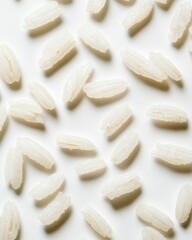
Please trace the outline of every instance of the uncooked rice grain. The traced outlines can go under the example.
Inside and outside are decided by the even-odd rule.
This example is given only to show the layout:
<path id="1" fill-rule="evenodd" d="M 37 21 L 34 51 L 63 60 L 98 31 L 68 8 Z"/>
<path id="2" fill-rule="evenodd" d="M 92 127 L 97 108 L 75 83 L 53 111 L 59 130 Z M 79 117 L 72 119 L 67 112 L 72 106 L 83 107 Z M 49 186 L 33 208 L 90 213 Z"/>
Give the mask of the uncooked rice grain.
<path id="1" fill-rule="evenodd" d="M 152 206 L 144 204 L 139 204 L 137 207 L 136 212 L 137 216 L 145 223 L 161 231 L 166 233 L 170 231 L 170 230 L 174 228 L 174 225 L 171 219 L 165 214 L 156 208 Z"/>
<path id="2" fill-rule="evenodd" d="M 13 84 L 19 82 L 21 79 L 21 73 L 19 64 L 15 56 L 10 48 L 5 44 L 0 44 L 0 78 L 4 80 L 7 84 Z"/>
<path id="3" fill-rule="evenodd" d="M 43 225 L 48 226 L 59 220 L 71 207 L 71 197 L 67 195 L 63 195 L 65 194 L 61 192 L 59 192 L 55 198 L 43 209 L 39 217 L 40 220 Z"/>
<path id="4" fill-rule="evenodd" d="M 85 220 L 90 226 L 90 227 L 100 235 L 105 238 L 112 238 L 112 229 L 106 221 L 96 210 L 91 207 L 88 207 L 82 211 Z"/>
<path id="5" fill-rule="evenodd" d="M 30 192 L 30 196 L 34 199 L 38 201 L 39 201 L 43 200 L 52 195 L 61 187 L 64 182 L 65 179 L 64 174 L 58 173 L 53 173 L 34 187 L 33 188 Z"/>
<path id="6" fill-rule="evenodd" d="M 21 150 L 22 154 L 26 156 L 33 161 L 38 164 L 47 169 L 51 169 L 55 163 L 55 159 L 53 157 L 50 152 L 41 145 L 38 143 L 27 137 L 23 137 L 22 139 L 21 137 L 17 139 L 17 147 Z"/>
<path id="7" fill-rule="evenodd" d="M 48 25 L 53 22 L 61 16 L 61 10 L 59 6 L 58 2 L 54 1 L 49 1 L 47 2 L 46 2 L 36 9 L 31 12 L 28 16 L 24 18 L 25 28 L 31 30 L 37 29 L 46 25 Z"/>

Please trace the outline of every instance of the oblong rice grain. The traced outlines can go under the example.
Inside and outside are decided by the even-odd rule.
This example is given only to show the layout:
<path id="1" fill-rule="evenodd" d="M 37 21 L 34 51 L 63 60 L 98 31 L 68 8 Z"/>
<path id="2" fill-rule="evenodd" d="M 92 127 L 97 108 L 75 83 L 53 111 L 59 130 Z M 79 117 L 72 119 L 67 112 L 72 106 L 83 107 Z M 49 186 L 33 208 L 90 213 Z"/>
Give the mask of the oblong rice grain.
<path id="1" fill-rule="evenodd" d="M 112 156 L 112 162 L 113 162 L 118 165 L 124 163 L 125 161 L 129 161 L 131 156 L 138 146 L 139 144 L 139 138 L 137 134 L 133 132 L 131 132 L 131 133 L 124 137 L 118 142 L 113 151 Z"/>
<path id="2" fill-rule="evenodd" d="M 42 109 L 36 104 L 32 101 L 28 100 L 16 100 L 18 101 L 13 101 L 10 103 L 10 107 L 9 111 L 11 116 L 14 118 L 23 122 L 38 124 L 44 124 L 44 121 L 42 117 L 41 118 Z"/>
<path id="3" fill-rule="evenodd" d="M 50 152 L 49 152 L 41 145 L 37 143 L 31 139 L 27 137 L 23 137 L 22 139 L 21 137 L 17 139 L 17 146 L 25 156 L 47 169 L 51 169 L 55 163 L 55 159 L 53 157 Z"/>
<path id="4" fill-rule="evenodd" d="M 52 22 L 59 18 L 61 15 L 61 10 L 58 3 L 55 1 L 48 1 L 50 2 L 46 2 L 36 9 L 31 12 L 28 16 L 24 18 L 25 28 L 31 30 L 37 29 L 43 26 L 48 25 Z"/>
<path id="5" fill-rule="evenodd" d="M 114 97 L 119 95 L 123 93 L 127 90 L 128 86 L 128 85 L 125 81 L 118 79 L 114 79 L 116 80 L 108 80 L 92 82 L 88 83 L 84 86 L 83 90 L 89 98 L 94 99 L 105 99 Z"/>
<path id="6" fill-rule="evenodd" d="M 62 60 L 73 51 L 76 47 L 76 43 L 74 39 L 71 34 L 67 31 L 66 30 L 62 30 L 53 36 L 47 43 L 44 47 L 43 50 L 42 55 L 39 61 L 40 68 L 45 71 L 46 71 L 52 68 Z"/>
<path id="7" fill-rule="evenodd" d="M 106 166 L 105 162 L 102 159 L 96 158 L 92 159 L 86 160 L 80 162 L 76 164 L 76 171 L 78 175 L 82 178 L 93 178 L 99 175 L 105 171 L 106 170 Z"/>
<path id="8" fill-rule="evenodd" d="M 112 229 L 106 221 L 96 210 L 91 207 L 86 207 L 88 208 L 84 209 L 82 213 L 85 220 L 90 226 L 93 230 L 103 237 L 110 238 L 112 238 Z"/>
<path id="9" fill-rule="evenodd" d="M 72 73 L 68 79 L 65 85 L 63 97 L 63 100 L 66 102 L 72 102 L 76 100 L 81 92 L 84 85 L 88 80 L 93 70 L 93 68 L 91 64 L 89 63 L 87 63 L 80 66 L 76 69 Z"/>
<path id="10" fill-rule="evenodd" d="M 66 212 L 71 206 L 71 200 L 70 196 L 65 195 L 61 192 L 59 192 L 52 202 L 47 205 L 42 211 L 39 217 L 40 220 L 43 225 L 47 226 L 52 224 L 60 219 Z"/>
<path id="11" fill-rule="evenodd" d="M 128 122 L 132 115 L 132 111 L 130 109 L 127 104 L 123 104 L 123 105 L 117 107 L 111 110 L 107 116 L 104 119 L 101 125 L 101 128 L 104 132 L 106 136 L 110 136 L 114 134 L 127 122 Z"/>
<path id="12" fill-rule="evenodd" d="M 71 150 L 91 151 L 95 151 L 96 149 L 95 145 L 89 140 L 85 138 L 77 136 L 67 135 L 62 135 L 58 137 L 57 142 L 58 146 L 64 149 Z"/>
<path id="13" fill-rule="evenodd" d="M 7 118 L 7 110 L 4 106 L 0 106 L 0 134 L 3 129 L 5 125 Z"/>
<path id="14" fill-rule="evenodd" d="M 56 192 L 61 186 L 64 182 L 65 178 L 63 174 L 59 173 L 54 173 L 48 177 L 44 180 L 42 181 L 34 187 L 33 188 L 30 192 L 30 196 L 34 199 L 38 201 L 46 199 L 48 197 Z"/>
<path id="15" fill-rule="evenodd" d="M 142 230 L 142 234 L 143 240 L 166 240 L 166 239 L 161 233 L 154 229 L 150 227 L 146 227 Z"/>
<path id="16" fill-rule="evenodd" d="M 18 190 L 21 186 L 23 181 L 23 157 L 21 151 L 17 148 L 11 148 L 8 152 L 7 157 L 5 163 L 4 171 L 5 177 L 6 182 L 10 184 L 10 185 L 14 190 Z"/>
<path id="17" fill-rule="evenodd" d="M 131 176 L 127 174 L 122 175 L 113 179 L 107 184 L 104 186 L 102 192 L 104 196 L 108 199 L 112 201 L 113 200 L 120 199 L 121 197 L 128 196 L 141 188 L 140 178 L 137 176 Z"/>
<path id="18" fill-rule="evenodd" d="M 176 167 L 179 169 L 186 168 L 191 168 L 192 164 L 192 149 L 187 148 L 180 146 L 173 145 L 171 144 L 157 143 L 156 146 L 155 150 L 152 152 L 154 157 L 161 161 L 162 162 L 169 165 L 169 166 Z"/>
<path id="19" fill-rule="evenodd" d="M 134 9 L 128 13 L 126 17 L 125 17 L 123 21 L 123 25 L 126 29 L 130 29 L 135 27 L 139 24 L 143 23 L 150 15 L 154 7 L 154 1 L 152 0 L 143 0 L 137 4 L 136 5 Z"/>
<path id="20" fill-rule="evenodd" d="M 102 53 L 107 53 L 109 49 L 109 44 L 108 42 L 103 35 L 98 29 L 93 26 L 89 24 L 83 24 L 80 28 L 78 32 L 79 34 L 79 36 L 84 43 L 85 44 L 90 47 L 90 48 Z"/>
<path id="21" fill-rule="evenodd" d="M 150 58 L 151 62 L 158 66 L 169 78 L 170 78 L 175 81 L 178 82 L 182 80 L 182 76 L 179 70 L 175 67 L 171 61 L 160 53 L 156 52 L 150 52 Z"/>
<path id="22" fill-rule="evenodd" d="M 186 223 L 189 218 L 192 208 L 192 185 L 188 183 L 184 185 L 180 188 L 178 195 L 176 205 L 176 217 L 180 224 L 182 224 Z"/>
<path id="23" fill-rule="evenodd" d="M 5 44 L 0 44 L 0 78 L 4 80 L 7 84 L 12 84 L 20 81 L 21 77 L 21 73 L 18 61 L 17 60 L 11 49 Z"/>
<path id="24" fill-rule="evenodd" d="M 156 122 L 162 123 L 166 123 L 172 125 L 187 125 L 188 121 L 188 117 L 186 112 L 183 110 L 179 108 L 169 105 L 152 105 L 148 110 L 148 116 L 153 120 Z"/>
<path id="25" fill-rule="evenodd" d="M 184 34 L 187 30 L 189 28 L 189 24 L 191 19 L 192 13 L 192 3 L 189 1 L 182 1 L 177 7 L 176 11 L 174 13 L 173 17 L 171 21 L 169 32 L 169 40 L 173 43 L 178 43 L 181 38 L 182 38 Z"/>
<path id="26" fill-rule="evenodd" d="M 51 95 L 45 87 L 39 83 L 35 81 L 29 83 L 29 89 L 31 93 L 40 105 L 42 107 L 47 110 L 51 110 L 55 109 L 55 101 L 54 101 L 52 96 Z"/>
<path id="27" fill-rule="evenodd" d="M 100 14 L 105 7 L 107 2 L 107 0 L 88 0 L 87 9 L 87 10 L 91 15 L 95 15 Z"/>
<path id="28" fill-rule="evenodd" d="M 171 219 L 165 214 L 159 210 L 152 206 L 144 204 L 139 204 L 137 207 L 136 212 L 137 216 L 145 223 L 148 225 L 150 225 L 155 228 L 161 231 L 166 233 L 173 229 L 174 227 L 174 225 Z"/>
<path id="29" fill-rule="evenodd" d="M 19 232 L 20 226 L 20 218 L 18 210 L 16 204 L 13 202 L 7 201 L 4 206 L 2 214 L 0 218 L 0 239 L 3 240 L 15 240 L 17 237 Z"/>
<path id="30" fill-rule="evenodd" d="M 148 79 L 161 83 L 167 80 L 167 75 L 164 73 L 157 67 L 147 59 L 141 55 L 137 52 L 129 48 L 124 48 L 122 51 L 121 56 L 122 54 L 122 58 L 127 68 L 135 74 Z"/>

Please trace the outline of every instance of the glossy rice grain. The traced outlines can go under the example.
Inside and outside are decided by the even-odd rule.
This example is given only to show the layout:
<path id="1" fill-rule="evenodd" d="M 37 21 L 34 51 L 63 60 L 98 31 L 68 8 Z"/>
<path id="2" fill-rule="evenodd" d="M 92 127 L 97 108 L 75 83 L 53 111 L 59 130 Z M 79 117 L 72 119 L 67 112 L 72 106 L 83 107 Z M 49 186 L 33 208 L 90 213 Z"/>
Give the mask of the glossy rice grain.
<path id="1" fill-rule="evenodd" d="M 171 167 L 175 167 L 179 169 L 188 168 L 190 169 L 192 165 L 192 149 L 186 148 L 182 146 L 177 146 L 172 144 L 158 143 L 157 142 L 155 150 L 153 152 L 153 156 L 159 160 L 163 163 L 167 164 Z"/>
<path id="2" fill-rule="evenodd" d="M 137 207 L 136 212 L 137 216 L 145 223 L 165 233 L 166 233 L 173 229 L 174 227 L 174 225 L 171 219 L 165 214 L 159 210 L 152 206 L 144 204 L 139 204 Z"/>
<path id="3" fill-rule="evenodd" d="M 83 89 L 87 96 L 92 99 L 99 99 L 97 100 L 103 99 L 114 98 L 112 97 L 118 96 L 127 91 L 128 85 L 125 81 L 119 79 L 115 79 L 113 80 L 108 80 L 91 82 L 86 84 Z"/>
<path id="4" fill-rule="evenodd" d="M 53 157 L 50 152 L 41 145 L 38 143 L 27 137 L 21 138 L 21 137 L 17 139 L 17 147 L 19 148 L 23 155 L 27 156 L 30 159 L 36 163 L 47 169 L 51 169 L 55 163 L 55 159 Z"/>
<path id="5" fill-rule="evenodd" d="M 92 49 L 101 53 L 107 53 L 109 49 L 109 44 L 107 40 L 104 36 L 98 29 L 91 25 L 86 23 L 84 23 L 80 28 L 78 34 L 79 32 L 79 36 L 84 43 Z"/>
<path id="6" fill-rule="evenodd" d="M 40 124 L 44 124 L 44 121 L 41 115 L 42 111 L 42 109 L 36 104 L 33 101 L 29 100 L 16 100 L 18 101 L 13 101 L 10 103 L 10 107 L 9 112 L 11 116 L 17 120 L 21 121 L 25 123 Z"/>
<path id="7" fill-rule="evenodd" d="M 48 25 L 57 19 L 61 16 L 61 10 L 58 3 L 55 1 L 50 1 L 46 2 L 39 7 L 33 11 L 24 19 L 25 27 L 26 29 L 31 30 L 37 29 L 44 26 Z"/>
<path id="8" fill-rule="evenodd" d="M 154 81 L 155 82 L 161 83 L 167 80 L 167 75 L 163 72 L 155 65 L 150 61 L 144 57 L 139 53 L 129 48 L 124 48 L 121 53 L 123 61 L 128 69 L 137 75 Z"/>
<path id="9" fill-rule="evenodd" d="M 123 21 L 123 25 L 126 29 L 130 29 L 135 27 L 139 24 L 142 24 L 150 15 L 154 7 L 154 1 L 152 0 L 143 0 L 139 2 L 135 5 L 135 6 L 133 10 L 128 12 L 127 16 L 125 17 Z"/>
<path id="10" fill-rule="evenodd" d="M 14 54 L 10 48 L 5 44 L 0 44 L 0 78 L 6 82 L 8 84 L 13 84 L 19 82 L 21 79 L 21 73 L 19 64 Z"/>
<path id="11" fill-rule="evenodd" d="M 7 157 L 5 163 L 4 171 L 5 177 L 6 182 L 15 190 L 21 189 L 19 188 L 21 187 L 23 180 L 23 156 L 21 152 L 18 148 L 11 148 L 8 152 Z"/>
<path id="12" fill-rule="evenodd" d="M 44 71 L 50 70 L 51 69 L 65 58 L 76 48 L 76 43 L 73 37 L 69 32 L 65 30 L 62 30 L 57 33 L 45 44 L 41 57 L 39 61 L 40 68 Z"/>
<path id="13" fill-rule="evenodd" d="M 191 21 L 192 11 L 192 5 L 191 1 L 181 1 L 178 5 L 175 12 L 174 11 L 173 17 L 171 21 L 169 32 L 169 40 L 173 43 L 175 44 L 179 42 L 181 38 L 182 38 L 189 27 L 190 19 Z"/>
<path id="14" fill-rule="evenodd" d="M 113 234 L 112 229 L 107 222 L 96 210 L 91 207 L 87 207 L 87 208 L 83 210 L 83 216 L 86 222 L 89 224 L 92 229 L 100 235 L 105 238 L 111 239 Z"/>
<path id="15" fill-rule="evenodd" d="M 39 217 L 40 220 L 43 225 L 48 226 L 59 220 L 66 212 L 71 206 L 71 200 L 70 196 L 66 195 L 63 194 L 65 193 L 59 192 L 55 198 L 43 209 Z"/>
<path id="16" fill-rule="evenodd" d="M 58 173 L 53 173 L 53 174 L 49 176 L 44 180 L 42 181 L 33 188 L 30 192 L 30 196 L 34 199 L 38 201 L 43 200 L 52 195 L 59 189 L 64 182 L 65 179 L 64 174 Z"/>
<path id="17" fill-rule="evenodd" d="M 176 206 L 176 217 L 180 224 L 183 224 L 187 222 L 190 216 L 192 209 L 192 184 L 186 183 L 180 188 L 177 199 Z"/>
<path id="18" fill-rule="evenodd" d="M 101 128 L 104 132 L 106 136 L 110 136 L 114 134 L 126 124 L 130 119 L 132 115 L 132 111 L 130 109 L 127 104 L 123 104 L 123 105 L 117 107 L 111 110 L 108 114 L 104 119 L 101 125 Z"/>
<path id="19" fill-rule="evenodd" d="M 3 209 L 3 211 L 0 217 L 0 239 L 3 240 L 13 240 L 17 239 L 18 234 L 21 226 L 19 213 L 17 207 L 15 203 L 10 201 L 7 201 L 4 206 Z"/>
<path id="20" fill-rule="evenodd" d="M 119 199 L 124 196 L 128 196 L 141 188 L 140 178 L 137 176 L 131 176 L 127 174 L 122 175 L 113 179 L 108 183 L 104 186 L 102 192 L 104 196 L 108 199 L 113 201 L 114 200 Z"/>
<path id="21" fill-rule="evenodd" d="M 131 132 L 131 133 L 121 139 L 117 144 L 114 149 L 112 153 L 112 162 L 113 162 L 118 165 L 124 163 L 125 161 L 129 161 L 132 155 L 139 145 L 139 138 L 137 134 L 138 133 Z"/>
<path id="22" fill-rule="evenodd" d="M 41 84 L 35 81 L 29 83 L 29 89 L 31 93 L 36 100 L 40 105 L 43 108 L 47 110 L 51 110 L 55 109 L 55 102 L 53 98 L 46 88 Z"/>
<path id="23" fill-rule="evenodd" d="M 176 126 L 183 125 L 187 125 L 188 121 L 188 117 L 186 112 L 183 110 L 177 107 L 169 105 L 152 105 L 148 110 L 148 116 L 153 120 L 158 123 L 163 123 L 171 125 L 178 125 Z"/>
<path id="24" fill-rule="evenodd" d="M 68 103 L 71 103 L 76 100 L 82 91 L 83 87 L 85 84 L 89 79 L 93 71 L 93 68 L 91 64 L 89 63 L 87 63 L 80 66 L 74 70 L 67 80 L 65 84 L 63 96 L 63 100 Z"/>

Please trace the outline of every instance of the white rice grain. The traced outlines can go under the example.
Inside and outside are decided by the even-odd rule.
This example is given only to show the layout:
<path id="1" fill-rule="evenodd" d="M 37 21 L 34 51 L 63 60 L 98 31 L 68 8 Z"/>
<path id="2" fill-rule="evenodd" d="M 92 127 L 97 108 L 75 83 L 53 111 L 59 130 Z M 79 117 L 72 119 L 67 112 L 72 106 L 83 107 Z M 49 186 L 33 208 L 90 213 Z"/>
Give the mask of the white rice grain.
<path id="1" fill-rule="evenodd" d="M 139 139 L 138 135 L 134 132 L 131 132 L 131 133 L 124 137 L 118 142 L 113 151 L 112 156 L 112 162 L 113 162 L 118 165 L 124 163 L 125 161 L 129 161 L 131 156 L 135 150 L 136 150 L 139 145 Z"/>
<path id="2" fill-rule="evenodd" d="M 96 149 L 95 145 L 89 140 L 85 138 L 77 136 L 67 135 L 62 135 L 58 137 L 57 142 L 58 146 L 64 149 L 71 150 L 91 151 L 95 151 Z"/>
<path id="3" fill-rule="evenodd" d="M 104 132 L 106 136 L 110 136 L 114 134 L 120 129 L 121 129 L 126 122 L 128 122 L 132 115 L 132 113 L 130 109 L 127 104 L 123 104 L 123 105 L 117 107 L 111 110 L 107 116 L 106 116 L 101 125 L 101 128 Z"/>
<path id="4" fill-rule="evenodd" d="M 6 182 L 15 190 L 21 189 L 19 188 L 21 187 L 23 180 L 23 157 L 21 151 L 17 148 L 11 148 L 8 152 L 7 157 L 5 163 L 4 171 L 5 177 Z"/>
<path id="5" fill-rule="evenodd" d="M 189 218 L 192 208 L 192 185 L 188 183 L 184 185 L 180 188 L 180 190 L 177 198 L 176 209 L 176 217 L 180 224 L 182 224 L 186 223 Z"/>
<path id="6" fill-rule="evenodd" d="M 87 9 L 87 10 L 91 15 L 95 15 L 100 14 L 105 7 L 107 3 L 107 0 L 88 0 Z"/>
<path id="7" fill-rule="evenodd" d="M 51 110 L 55 109 L 55 101 L 54 101 L 52 96 L 51 95 L 45 87 L 39 83 L 35 81 L 29 83 L 29 89 L 31 93 L 40 105 L 43 108 L 47 110 Z"/>
<path id="8" fill-rule="evenodd" d="M 148 116 L 156 122 L 169 124 L 172 125 L 187 125 L 188 121 L 188 117 L 186 112 L 183 110 L 179 108 L 169 105 L 152 105 L 148 110 Z"/>
<path id="9" fill-rule="evenodd" d="M 88 80 L 90 76 L 93 71 L 93 68 L 91 64 L 89 63 L 87 63 L 80 66 L 76 69 L 72 73 L 68 79 L 65 85 L 63 97 L 63 100 L 66 102 L 70 102 L 70 103 L 76 100 L 81 92 L 84 85 Z"/>
<path id="10" fill-rule="evenodd" d="M 112 98 L 116 96 L 120 95 L 126 91 L 128 87 L 128 84 L 124 81 L 119 79 L 116 79 L 112 80 L 108 80 L 91 82 L 86 84 L 83 89 L 87 96 L 92 99 L 105 99 Z"/>
<path id="11" fill-rule="evenodd" d="M 17 139 L 17 146 L 25 156 L 47 169 L 51 169 L 55 163 L 55 159 L 53 157 L 50 152 L 49 152 L 41 145 L 37 143 L 31 139 L 27 137 L 21 138 L 21 137 Z"/>
<path id="12" fill-rule="evenodd" d="M 171 61 L 160 53 L 156 52 L 150 52 L 150 59 L 152 63 L 153 63 L 158 66 L 161 70 L 163 72 L 170 78 L 175 81 L 178 82 L 182 80 L 182 76 L 179 70 L 175 67 Z"/>
<path id="13" fill-rule="evenodd" d="M 19 82 L 21 78 L 21 74 L 19 64 L 15 56 L 10 48 L 5 44 L 0 44 L 0 78 L 6 82 L 8 84 L 13 84 Z"/>
<path id="14" fill-rule="evenodd" d="M 71 206 L 71 200 L 70 196 L 65 195 L 61 192 L 59 192 L 56 197 L 52 200 L 52 202 L 47 205 L 43 210 L 40 215 L 39 218 L 43 225 L 47 226 L 52 224 L 60 219 L 66 212 Z"/>
<path id="15" fill-rule="evenodd" d="M 20 218 L 18 210 L 16 204 L 13 202 L 7 201 L 4 206 L 2 214 L 0 218 L 0 239 L 3 240 L 15 240 L 17 237 L 19 232 L 20 226 Z"/>
<path id="16" fill-rule="evenodd" d="M 9 111 L 11 116 L 17 120 L 28 123 L 40 124 L 44 124 L 44 121 L 42 117 L 41 118 L 42 109 L 36 104 L 33 101 L 29 100 L 16 100 L 18 101 L 13 101 L 10 103 L 10 107 Z"/>
<path id="17" fill-rule="evenodd" d="M 4 106 L 0 106 L 0 133 L 1 133 L 5 125 L 7 118 L 7 110 Z"/>
<path id="18" fill-rule="evenodd" d="M 127 196 L 140 189 L 141 187 L 141 185 L 140 180 L 138 176 L 131 176 L 127 174 L 122 175 L 113 179 L 107 184 L 104 187 L 102 191 L 103 195 L 108 199 L 112 201 L 118 199 L 119 199 L 122 197 Z"/>
<path id="19" fill-rule="evenodd" d="M 45 71 L 49 70 L 52 68 L 70 54 L 76 47 L 76 43 L 74 39 L 71 34 L 67 31 L 65 30 L 61 30 L 63 31 L 60 31 L 51 38 L 44 47 L 43 50 L 42 55 L 39 61 L 40 68 Z"/>
<path id="20" fill-rule="evenodd" d="M 178 43 L 179 41 L 183 36 L 187 30 L 188 29 L 192 14 L 192 3 L 189 1 L 182 1 L 177 7 L 176 11 L 175 12 L 171 21 L 169 34 L 169 38 L 172 43 Z"/>
<path id="21" fill-rule="evenodd" d="M 79 36 L 84 43 L 85 44 L 90 47 L 90 48 L 102 53 L 107 53 L 109 49 L 109 44 L 108 42 L 103 35 L 98 29 L 91 25 L 86 23 L 86 24 L 84 23 L 80 28 L 78 32 L 79 34 Z"/>
<path id="22" fill-rule="evenodd" d="M 166 240 L 166 239 L 161 233 L 154 229 L 150 227 L 146 227 L 142 230 L 142 234 L 143 240 Z"/>
<path id="23" fill-rule="evenodd" d="M 129 12 L 125 18 L 124 18 L 123 22 L 123 26 L 127 29 L 131 29 L 135 27 L 139 24 L 143 23 L 150 15 L 154 7 L 154 1 L 152 0 L 141 0 L 143 1 L 138 2 L 133 10 Z"/>
<path id="24" fill-rule="evenodd" d="M 153 156 L 162 162 L 169 165 L 169 166 L 176 167 L 179 169 L 186 168 L 190 168 L 192 165 L 192 149 L 187 148 L 170 144 L 158 143 L 157 142 L 155 150 L 153 152 Z"/>
<path id="25" fill-rule="evenodd" d="M 78 163 L 77 163 L 76 167 L 76 171 L 78 175 L 82 178 L 93 178 L 99 175 L 105 171 L 106 170 L 106 166 L 105 162 L 102 159 L 96 158 L 93 159 L 85 160 Z"/>
<path id="26" fill-rule="evenodd" d="M 152 80 L 156 82 L 160 82 L 161 83 L 167 80 L 167 75 L 164 73 L 157 67 L 147 59 L 141 55 L 137 52 L 129 48 L 124 48 L 122 51 L 122 58 L 124 62 L 128 69 L 137 75 Z"/>
<path id="27" fill-rule="evenodd" d="M 165 214 L 154 207 L 149 205 L 143 204 L 139 204 L 137 207 L 136 212 L 137 216 L 145 223 L 148 225 L 150 225 L 155 228 L 161 231 L 166 233 L 173 229 L 174 227 L 174 225 L 171 219 Z"/>
<path id="28" fill-rule="evenodd" d="M 93 230 L 103 237 L 106 238 L 112 238 L 112 229 L 106 221 L 96 210 L 91 207 L 86 207 L 88 208 L 84 209 L 82 213 L 85 220 L 90 226 Z"/>
<path id="29" fill-rule="evenodd" d="M 61 16 L 61 10 L 58 3 L 55 1 L 50 1 L 46 2 L 36 9 L 29 14 L 24 20 L 26 29 L 31 30 L 37 29 L 46 25 L 48 25 L 52 22 L 53 22 Z"/>
<path id="30" fill-rule="evenodd" d="M 59 189 L 64 182 L 65 178 L 63 174 L 58 173 L 54 173 L 48 177 L 44 180 L 42 181 L 37 185 L 30 191 L 30 196 L 34 199 L 38 201 L 43 200 L 52 195 Z"/>

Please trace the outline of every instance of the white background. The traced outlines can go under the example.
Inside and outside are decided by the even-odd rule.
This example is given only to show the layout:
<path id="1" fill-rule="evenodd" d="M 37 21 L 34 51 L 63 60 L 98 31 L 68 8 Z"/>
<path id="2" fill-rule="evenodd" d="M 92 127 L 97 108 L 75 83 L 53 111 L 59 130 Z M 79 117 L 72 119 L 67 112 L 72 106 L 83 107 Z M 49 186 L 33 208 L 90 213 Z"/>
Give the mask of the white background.
<path id="1" fill-rule="evenodd" d="M 191 119 L 192 97 L 191 91 L 192 83 L 192 60 L 188 48 L 190 36 L 180 49 L 174 48 L 170 43 L 168 39 L 169 26 L 173 11 L 175 10 L 179 1 L 175 0 L 169 10 L 164 10 L 156 5 L 151 21 L 132 38 L 122 26 L 122 19 L 133 6 L 124 5 L 115 0 L 110 0 L 106 14 L 102 21 L 93 20 L 86 11 L 87 0 L 76 0 L 66 3 L 61 3 L 63 22 L 53 29 L 39 36 L 30 36 L 23 26 L 23 18 L 34 9 L 44 2 L 43 0 L 8 0 L 0 0 L 0 42 L 6 42 L 14 51 L 22 68 L 22 87 L 18 90 L 12 90 L 1 80 L 0 85 L 1 104 L 9 105 L 9 101 L 23 98 L 32 99 L 27 87 L 28 81 L 35 80 L 46 85 L 54 97 L 57 107 L 58 117 L 44 113 L 46 129 L 44 131 L 23 125 L 10 118 L 8 127 L 0 142 L 0 205 L 1 211 L 5 200 L 14 200 L 17 204 L 22 218 L 22 229 L 20 239 L 28 240 L 33 239 L 62 239 L 73 240 L 85 237 L 89 239 L 99 239 L 82 219 L 81 210 L 90 204 L 96 208 L 108 221 L 115 231 L 113 239 L 122 240 L 130 239 L 134 240 L 141 239 L 141 229 L 145 226 L 136 217 L 135 210 L 138 203 L 143 202 L 151 204 L 168 214 L 174 220 L 176 231 L 174 239 L 190 239 L 192 232 L 191 226 L 185 229 L 179 226 L 175 218 L 175 205 L 178 189 L 184 183 L 191 180 L 191 173 L 178 173 L 157 163 L 150 154 L 156 141 L 160 141 L 183 145 L 191 148 Z M 37 218 L 41 210 L 29 196 L 28 191 L 41 180 L 45 178 L 48 174 L 27 163 L 25 169 L 24 185 L 21 193 L 17 194 L 8 187 L 4 181 L 3 168 L 8 149 L 15 145 L 18 136 L 28 136 L 49 148 L 56 160 L 56 171 L 65 173 L 66 178 L 65 193 L 71 195 L 73 207 L 71 215 L 67 221 L 55 231 L 48 234 Z M 129 90 L 127 95 L 121 99 L 110 104 L 96 106 L 86 97 L 73 109 L 68 109 L 62 100 L 62 94 L 65 81 L 73 69 L 86 61 L 91 61 L 95 69 L 92 81 L 99 80 L 117 78 L 125 79 L 129 85 Z M 170 80 L 168 91 L 163 91 L 146 84 L 139 80 L 126 69 L 121 60 L 120 51 L 123 46 L 131 46 L 147 57 L 150 50 L 157 50 L 162 52 L 171 59 L 179 68 L 182 73 L 184 85 L 182 89 Z M 91 181 L 83 181 L 79 179 L 74 169 L 75 164 L 84 157 L 68 155 L 62 152 L 56 145 L 56 137 L 62 133 L 66 133 L 85 136 L 95 142 L 98 150 L 97 155 L 105 159 L 108 167 L 106 174 L 99 178 Z M 43 46 L 47 40 L 62 28 L 67 28 L 73 34 L 77 41 L 78 52 L 73 59 L 48 78 L 38 67 L 38 62 Z M 101 196 L 101 188 L 111 177 L 128 172 L 136 172 L 140 176 L 143 187 L 143 193 L 131 204 L 119 209 L 115 209 Z M 175 105 L 184 109 L 188 112 L 189 120 L 189 126 L 187 130 L 169 130 L 156 127 L 146 115 L 147 108 L 154 103 L 164 103 Z M 100 59 L 87 49 L 77 37 L 77 29 L 83 21 L 89 21 L 100 29 L 110 42 L 112 59 L 108 61 Z M 130 125 L 114 141 L 108 141 L 99 127 L 103 118 L 109 110 L 126 101 L 133 111 L 134 119 Z M 141 141 L 141 148 L 137 156 L 127 169 L 119 169 L 110 162 L 111 151 L 119 139 L 133 129 L 139 133 Z"/>

